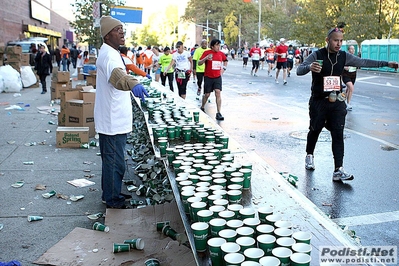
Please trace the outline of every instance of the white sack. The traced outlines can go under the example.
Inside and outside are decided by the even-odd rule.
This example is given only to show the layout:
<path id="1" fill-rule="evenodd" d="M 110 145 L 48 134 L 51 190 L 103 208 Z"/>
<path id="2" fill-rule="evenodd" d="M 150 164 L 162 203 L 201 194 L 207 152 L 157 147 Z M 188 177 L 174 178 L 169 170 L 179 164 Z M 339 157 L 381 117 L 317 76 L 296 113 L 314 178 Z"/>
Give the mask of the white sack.
<path id="1" fill-rule="evenodd" d="M 20 73 L 10 66 L 6 65 L 7 66 L 1 66 L 0 69 L 0 76 L 3 76 L 4 82 L 4 91 L 7 92 L 20 92 L 22 89 L 22 83 Z"/>
<path id="2" fill-rule="evenodd" d="M 24 88 L 28 87 L 36 83 L 37 81 L 37 79 L 35 75 L 30 66 L 21 66 L 21 77 L 22 83 Z"/>

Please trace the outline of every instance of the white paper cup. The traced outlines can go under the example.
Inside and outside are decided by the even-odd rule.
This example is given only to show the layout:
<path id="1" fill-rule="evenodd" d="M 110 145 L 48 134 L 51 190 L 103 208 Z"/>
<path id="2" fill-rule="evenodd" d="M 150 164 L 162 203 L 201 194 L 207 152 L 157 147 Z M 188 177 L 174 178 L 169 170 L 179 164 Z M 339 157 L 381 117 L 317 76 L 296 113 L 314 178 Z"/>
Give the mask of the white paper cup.
<path id="1" fill-rule="evenodd" d="M 201 222 L 205 222 L 209 223 L 210 220 L 213 219 L 213 212 L 209 210 L 208 210 L 204 209 L 206 210 L 201 210 L 197 212 L 198 221 Z"/>
<path id="2" fill-rule="evenodd" d="M 219 234 L 219 237 L 226 239 L 227 242 L 235 242 L 236 240 L 237 232 L 235 230 L 231 229 L 224 229 L 220 231 L 219 230 L 218 236 Z"/>
<path id="3" fill-rule="evenodd" d="M 261 224 L 256 227 L 256 231 L 258 235 L 267 234 L 273 234 L 273 233 L 275 229 L 272 225 L 266 224 Z"/>
<path id="4" fill-rule="evenodd" d="M 303 243 L 310 244 L 311 238 L 312 237 L 311 233 L 303 231 L 299 231 L 294 233 L 293 232 L 292 236 L 296 241 L 298 243 Z"/>
<path id="5" fill-rule="evenodd" d="M 280 260 L 277 258 L 273 256 L 264 256 L 266 257 L 262 257 L 259 261 L 260 265 L 263 266 L 279 266 L 280 264 Z"/>
<path id="6" fill-rule="evenodd" d="M 212 262 L 212 265 L 222 265 L 223 261 L 223 256 L 222 252 L 221 247 L 226 241 L 225 239 L 217 237 L 213 237 L 207 241 L 207 243 L 209 247 L 209 255 Z"/>
<path id="7" fill-rule="evenodd" d="M 225 210 L 225 207 L 220 205 L 214 205 L 212 206 L 211 207 L 210 205 L 209 210 L 213 212 L 213 216 L 214 218 L 218 218 L 219 217 L 218 213 Z"/>
<path id="8" fill-rule="evenodd" d="M 296 243 L 294 239 L 291 237 L 279 237 L 281 238 L 277 238 L 276 243 L 277 246 L 280 247 L 284 247 L 292 249 L 292 245 Z"/>
<path id="9" fill-rule="evenodd" d="M 224 199 L 219 199 L 214 201 L 213 204 L 216 205 L 224 206 L 226 209 L 228 205 L 228 200 L 223 198 Z M 216 190 L 215 192 L 217 192 Z"/>
<path id="10" fill-rule="evenodd" d="M 246 258 L 246 260 L 259 262 L 260 258 L 262 258 L 265 254 L 265 253 L 262 249 L 258 248 L 249 248 L 244 251 L 244 255 Z"/>
<path id="11" fill-rule="evenodd" d="M 304 253 L 310 255 L 312 250 L 312 248 L 310 244 L 302 243 L 296 243 L 292 245 L 291 249 L 296 253 Z"/>
<path id="12" fill-rule="evenodd" d="M 219 218 L 215 218 L 209 221 L 210 228 L 210 233 L 212 237 L 214 237 L 218 236 L 220 231 L 226 228 L 226 220 Z"/>
<path id="13" fill-rule="evenodd" d="M 245 261 L 240 265 L 243 266 L 261 266 L 261 264 L 257 262 L 253 261 Z"/>
<path id="14" fill-rule="evenodd" d="M 238 219 L 235 219 L 227 221 L 227 228 L 235 230 L 238 228 L 242 227 L 243 225 L 243 221 Z"/>
<path id="15" fill-rule="evenodd" d="M 221 245 L 221 249 L 223 254 L 223 258 L 226 254 L 232 253 L 236 253 L 240 251 L 240 246 L 237 244 L 233 242 L 227 242 Z"/>
<path id="16" fill-rule="evenodd" d="M 218 213 L 219 217 L 225 219 L 227 221 L 234 219 L 235 215 L 235 213 L 233 211 L 225 210 L 226 211 L 222 211 Z"/>
<path id="17" fill-rule="evenodd" d="M 291 229 L 287 228 L 276 228 L 274 231 L 274 236 L 275 234 L 276 238 L 285 237 L 292 237 L 290 236 L 294 233 L 293 232 Z"/>
<path id="18" fill-rule="evenodd" d="M 243 221 L 245 225 L 250 227 L 254 229 L 254 231 L 259 224 L 260 226 L 260 220 L 257 218 L 247 218 L 243 220 Z"/>
<path id="19" fill-rule="evenodd" d="M 291 229 L 293 225 L 292 222 L 283 220 L 278 220 L 280 221 L 276 221 L 274 224 L 275 227 L 278 228 L 287 228 Z"/>
<path id="20" fill-rule="evenodd" d="M 291 264 L 291 265 L 300 266 L 309 266 L 311 261 L 311 256 L 307 254 L 303 253 L 294 253 L 290 256 Z"/>
<path id="21" fill-rule="evenodd" d="M 257 236 L 258 249 L 259 248 L 260 248 L 265 252 L 266 256 L 272 255 L 272 251 L 276 246 L 276 239 L 273 235 L 265 234 L 263 235 L 261 235 Z"/>
<path id="22" fill-rule="evenodd" d="M 255 230 L 253 228 L 246 226 L 244 226 L 236 229 L 237 235 L 237 237 L 246 236 L 251 237 L 255 237 Z"/>
<path id="23" fill-rule="evenodd" d="M 255 213 L 256 213 L 254 209 L 252 208 L 244 208 L 239 211 L 240 217 L 242 219 L 249 218 L 253 218 L 255 217 Z"/>
<path id="24" fill-rule="evenodd" d="M 273 214 L 266 216 L 266 223 L 274 226 L 274 223 L 282 219 L 282 216 L 278 214 Z"/>
<path id="25" fill-rule="evenodd" d="M 258 210 L 257 209 L 259 218 L 261 221 L 261 223 L 266 223 L 266 216 L 273 214 L 274 209 L 272 207 L 266 206 L 262 206 L 264 207 L 260 207 Z"/>
<path id="26" fill-rule="evenodd" d="M 245 260 L 245 256 L 239 253 L 228 253 L 230 254 L 226 254 L 224 257 L 225 264 L 231 266 L 240 266 L 242 262 L 246 261 Z"/>

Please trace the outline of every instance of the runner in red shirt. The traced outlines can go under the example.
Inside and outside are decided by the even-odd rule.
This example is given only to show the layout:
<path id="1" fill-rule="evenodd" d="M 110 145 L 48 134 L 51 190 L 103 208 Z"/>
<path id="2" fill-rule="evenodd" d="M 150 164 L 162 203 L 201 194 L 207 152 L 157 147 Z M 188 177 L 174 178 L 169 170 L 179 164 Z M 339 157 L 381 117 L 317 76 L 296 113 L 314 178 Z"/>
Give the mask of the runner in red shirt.
<path id="1" fill-rule="evenodd" d="M 275 52 L 277 56 L 277 66 L 276 77 L 275 81 L 277 85 L 279 83 L 278 80 L 279 73 L 281 68 L 283 69 L 283 84 L 286 85 L 287 83 L 286 79 L 287 75 L 287 55 L 288 47 L 289 46 L 285 45 L 285 40 L 286 39 L 282 38 L 280 40 L 280 45 L 276 48 Z"/>
<path id="2" fill-rule="evenodd" d="M 220 112 L 221 110 L 221 102 L 222 80 L 222 75 L 227 68 L 228 61 L 226 55 L 220 51 L 220 47 L 221 41 L 217 39 L 213 39 L 210 43 L 210 50 L 204 51 L 199 61 L 198 60 L 198 65 L 205 64 L 204 81 L 204 94 L 202 100 L 201 110 L 205 113 L 205 106 L 207 102 L 211 92 L 215 91 L 216 103 L 217 111 L 216 116 L 216 120 L 224 120 L 224 118 Z"/>
<path id="3" fill-rule="evenodd" d="M 254 47 L 252 47 L 249 53 L 250 58 L 251 56 L 252 61 L 252 65 L 251 76 L 257 76 L 257 74 L 256 74 L 259 68 L 259 63 L 261 56 L 261 50 L 259 47 L 259 43 L 256 43 Z M 255 73 L 254 71 L 255 69 Z"/>

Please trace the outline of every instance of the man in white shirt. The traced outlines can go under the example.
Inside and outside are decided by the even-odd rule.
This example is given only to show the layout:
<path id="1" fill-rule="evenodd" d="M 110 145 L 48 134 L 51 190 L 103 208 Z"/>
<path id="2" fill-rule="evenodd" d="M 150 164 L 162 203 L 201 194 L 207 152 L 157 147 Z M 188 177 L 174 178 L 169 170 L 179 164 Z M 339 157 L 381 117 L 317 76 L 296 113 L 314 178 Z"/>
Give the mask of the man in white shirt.
<path id="1" fill-rule="evenodd" d="M 130 94 L 132 90 L 135 96 L 144 100 L 144 95 L 148 96 L 143 86 L 132 76 L 127 74 L 123 60 L 118 50 L 119 46 L 125 43 L 123 27 L 120 21 L 109 16 L 103 16 L 100 21 L 100 27 L 101 33 L 104 43 L 101 47 L 96 63 L 97 70 L 96 85 L 96 97 L 94 111 L 94 115 L 96 131 L 99 135 L 99 140 L 102 163 L 102 199 L 107 204 L 107 208 L 126 208 L 125 202 L 125 198 L 121 193 L 122 180 L 125 172 L 125 163 L 124 152 L 128 133 L 132 131 L 132 106 Z"/>

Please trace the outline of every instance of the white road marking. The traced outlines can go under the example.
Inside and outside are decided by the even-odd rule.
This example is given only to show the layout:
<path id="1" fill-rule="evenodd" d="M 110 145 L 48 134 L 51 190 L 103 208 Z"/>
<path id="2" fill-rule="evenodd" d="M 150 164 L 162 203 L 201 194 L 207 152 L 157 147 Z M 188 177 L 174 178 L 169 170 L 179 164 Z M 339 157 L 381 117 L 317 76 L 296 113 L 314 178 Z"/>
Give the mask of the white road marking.
<path id="1" fill-rule="evenodd" d="M 333 219 L 333 221 L 340 225 L 353 226 L 365 225 L 376 224 L 395 221 L 399 221 L 399 211 L 394 211 L 390 212 L 380 213 L 364 215 L 350 217 L 346 217 Z"/>

